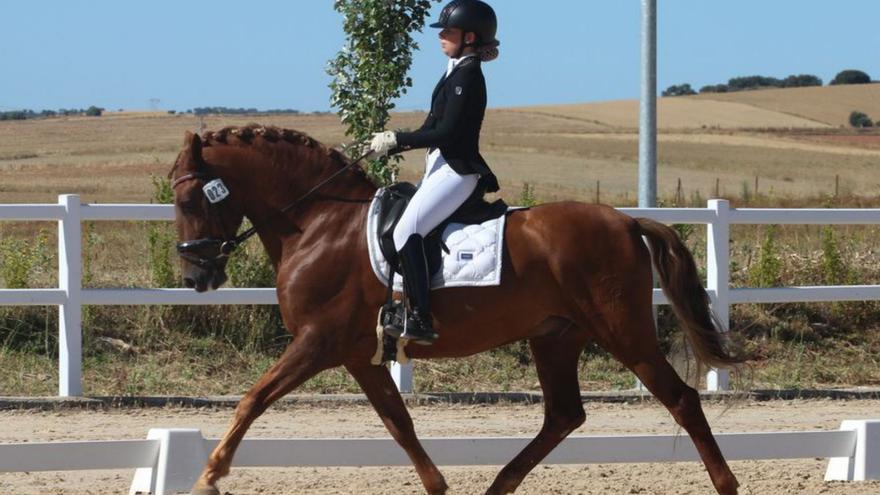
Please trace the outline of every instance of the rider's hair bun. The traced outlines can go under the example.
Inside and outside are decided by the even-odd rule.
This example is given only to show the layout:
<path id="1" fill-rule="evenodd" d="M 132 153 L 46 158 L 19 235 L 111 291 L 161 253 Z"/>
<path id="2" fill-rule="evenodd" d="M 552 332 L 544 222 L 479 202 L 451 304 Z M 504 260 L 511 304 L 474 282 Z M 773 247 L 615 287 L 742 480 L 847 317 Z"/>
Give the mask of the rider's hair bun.
<path id="1" fill-rule="evenodd" d="M 482 62 L 489 62 L 496 59 L 499 55 L 499 51 L 498 48 L 493 46 L 494 47 L 486 47 L 478 49 L 478 54 Z"/>

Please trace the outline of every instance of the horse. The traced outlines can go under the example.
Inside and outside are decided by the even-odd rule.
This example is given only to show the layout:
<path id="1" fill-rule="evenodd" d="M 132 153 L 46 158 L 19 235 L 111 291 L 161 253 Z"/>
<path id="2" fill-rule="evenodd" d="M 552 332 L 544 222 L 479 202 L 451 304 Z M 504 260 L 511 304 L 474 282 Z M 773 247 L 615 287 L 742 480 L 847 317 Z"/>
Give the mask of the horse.
<path id="1" fill-rule="evenodd" d="M 211 454 L 191 493 L 199 495 L 217 495 L 217 481 L 229 473 L 233 456 L 248 428 L 271 404 L 323 370 L 343 366 L 353 376 L 390 433 L 410 458 L 427 494 L 444 494 L 449 486 L 418 440 L 410 416 L 387 367 L 369 364 L 377 346 L 376 317 L 387 290 L 374 274 L 368 257 L 366 219 L 371 199 L 378 189 L 364 171 L 339 151 L 326 147 L 302 132 L 252 124 L 205 133 L 203 138 L 188 132 L 171 174 L 184 284 L 200 292 L 219 288 L 225 281 L 226 258 L 244 236 L 236 234 L 246 216 L 265 248 L 277 274 L 277 295 L 283 322 L 293 338 L 274 365 L 245 394 L 236 407 L 230 427 Z M 652 310 L 653 266 L 699 364 L 730 369 L 743 361 L 714 318 L 692 256 L 673 229 L 650 219 L 632 218 L 608 206 L 565 201 L 508 212 L 500 286 L 444 289 L 432 292 L 435 326 L 441 338 L 432 346 L 408 346 L 408 357 L 422 359 L 463 357 L 524 339 L 528 340 L 543 394 L 544 422 L 537 436 L 499 472 L 486 494 L 512 494 L 528 473 L 570 433 L 586 422 L 578 380 L 578 358 L 588 343 L 596 343 L 630 369 L 691 437 L 718 494 L 737 494 L 738 482 L 728 466 L 704 416 L 697 391 L 682 380 L 664 356 L 658 343 Z M 220 201 L 203 186 L 216 179 L 222 180 Z M 294 208 L 284 207 L 299 198 Z"/>

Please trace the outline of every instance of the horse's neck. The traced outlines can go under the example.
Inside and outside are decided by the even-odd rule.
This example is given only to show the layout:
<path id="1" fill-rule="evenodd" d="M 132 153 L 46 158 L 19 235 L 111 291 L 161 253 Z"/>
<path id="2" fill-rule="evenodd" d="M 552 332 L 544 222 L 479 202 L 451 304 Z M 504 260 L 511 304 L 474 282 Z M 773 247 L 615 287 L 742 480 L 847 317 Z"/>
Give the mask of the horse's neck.
<path id="1" fill-rule="evenodd" d="M 245 214 L 257 228 L 258 233 L 276 269 L 286 248 L 297 245 L 300 238 L 306 233 L 312 238 L 324 232 L 329 236 L 342 229 L 360 224 L 349 224 L 365 212 L 376 189 L 365 177 L 353 170 L 345 171 L 321 187 L 287 213 L 281 213 L 282 209 L 289 206 L 340 169 L 341 165 L 321 155 L 322 161 L 308 166 L 283 168 L 275 165 L 268 160 L 260 160 L 261 163 L 249 163 L 247 167 L 236 167 L 235 178 L 247 188 L 247 196 L 250 200 L 245 203 Z"/>

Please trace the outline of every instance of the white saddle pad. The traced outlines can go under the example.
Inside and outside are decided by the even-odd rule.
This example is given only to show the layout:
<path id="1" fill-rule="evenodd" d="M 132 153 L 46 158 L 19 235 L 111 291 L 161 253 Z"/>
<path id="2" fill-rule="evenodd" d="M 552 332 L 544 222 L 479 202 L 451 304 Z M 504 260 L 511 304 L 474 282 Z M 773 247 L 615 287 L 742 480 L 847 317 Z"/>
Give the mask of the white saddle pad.
<path id="1" fill-rule="evenodd" d="M 451 253 L 442 252 L 442 268 L 432 277 L 431 288 L 497 286 L 501 283 L 503 237 L 506 214 L 480 224 L 469 225 L 457 223 L 448 224 L 441 236 Z M 378 240 L 377 231 L 379 201 L 377 192 L 369 208 L 367 222 L 367 242 L 372 268 L 381 283 L 387 287 L 388 264 L 381 252 Z M 402 277 L 398 274 L 394 275 L 393 290 L 402 291 Z"/>

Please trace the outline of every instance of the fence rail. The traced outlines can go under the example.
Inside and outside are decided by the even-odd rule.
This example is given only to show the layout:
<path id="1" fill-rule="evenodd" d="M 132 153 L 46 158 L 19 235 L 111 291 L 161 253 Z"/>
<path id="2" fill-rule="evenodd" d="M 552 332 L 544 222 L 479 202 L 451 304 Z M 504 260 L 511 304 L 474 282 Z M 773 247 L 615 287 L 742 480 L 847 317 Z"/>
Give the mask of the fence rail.
<path id="1" fill-rule="evenodd" d="M 145 440 L 16 444 L 0 444 L 0 472 L 7 472 L 137 468 L 130 491 L 160 494 L 190 490 L 211 450 L 217 445 L 217 439 L 204 439 L 198 429 L 171 429 L 153 428 Z M 716 439 L 727 460 L 751 460 L 821 458 L 829 459 L 825 480 L 880 480 L 880 420 L 847 420 L 842 423 L 839 431 L 819 431 L 716 434 Z M 332 439 L 245 439 L 237 450 L 234 465 L 240 467 L 331 467 L 408 466 L 412 463 L 404 451 L 391 439 Z M 579 464 L 698 461 L 699 457 L 690 437 L 679 435 L 640 435 L 636 436 L 580 436 L 567 438 L 546 457 L 543 464 Z M 470 466 L 475 465 L 503 465 L 530 442 L 529 438 L 507 437 L 484 437 L 480 438 L 429 438 L 422 441 L 423 447 L 438 465 Z"/>
<path id="2" fill-rule="evenodd" d="M 278 304 L 274 288 L 226 289 L 200 294 L 188 289 L 83 289 L 81 267 L 81 221 L 169 221 L 175 219 L 172 205 L 112 204 L 81 204 L 78 195 L 61 195 L 57 204 L 0 204 L 0 221 L 58 221 L 59 287 L 42 289 L 0 289 L 0 305 L 59 305 L 59 396 L 78 396 L 82 394 L 81 371 L 81 323 L 82 305 L 151 305 Z M 706 208 L 619 208 L 625 214 L 650 218 L 666 223 L 705 224 L 707 228 L 707 286 L 714 312 L 725 326 L 729 324 L 729 305 L 743 303 L 824 302 L 864 300 L 880 300 L 880 285 L 792 287 L 776 288 L 731 288 L 729 268 L 730 224 L 880 225 L 880 209 L 731 209 L 727 200 L 709 200 Z M 412 391 L 412 367 L 395 365 L 392 371 L 400 390 Z M 713 370 L 707 376 L 707 389 L 714 390 L 729 388 L 726 372 Z M 660 289 L 654 289 L 653 304 L 669 304 Z"/>

